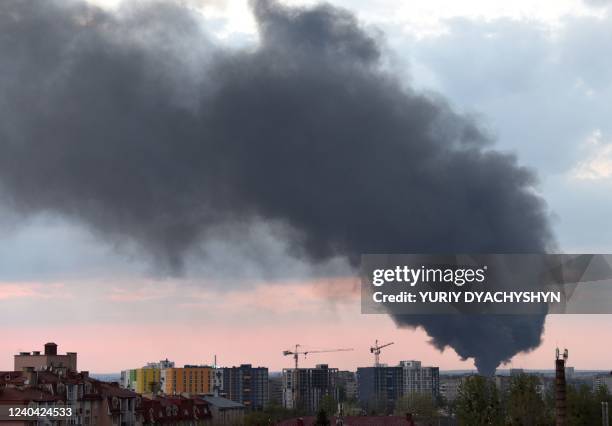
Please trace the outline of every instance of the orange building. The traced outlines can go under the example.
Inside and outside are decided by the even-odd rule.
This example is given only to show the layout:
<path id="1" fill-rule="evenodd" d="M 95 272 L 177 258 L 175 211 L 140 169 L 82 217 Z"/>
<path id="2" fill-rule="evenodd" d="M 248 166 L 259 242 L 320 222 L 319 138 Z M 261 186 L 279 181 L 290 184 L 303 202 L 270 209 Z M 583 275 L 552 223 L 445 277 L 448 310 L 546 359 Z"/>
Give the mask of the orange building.
<path id="1" fill-rule="evenodd" d="M 184 393 L 191 394 L 204 394 L 211 393 L 211 387 L 213 368 L 206 366 L 187 366 L 180 368 L 166 368 L 161 371 L 161 386 L 162 392 L 168 395 L 179 395 Z"/>

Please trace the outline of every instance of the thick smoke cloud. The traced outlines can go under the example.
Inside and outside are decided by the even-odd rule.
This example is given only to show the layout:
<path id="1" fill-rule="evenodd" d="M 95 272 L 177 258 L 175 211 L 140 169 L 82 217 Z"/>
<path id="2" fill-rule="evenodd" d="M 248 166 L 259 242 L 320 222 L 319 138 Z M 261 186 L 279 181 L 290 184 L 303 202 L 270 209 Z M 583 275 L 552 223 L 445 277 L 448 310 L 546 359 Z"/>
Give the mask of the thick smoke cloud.
<path id="1" fill-rule="evenodd" d="M 545 252 L 552 244 L 545 204 L 533 191 L 534 177 L 511 156 L 491 150 L 490 141 L 473 120 L 454 113 L 440 97 L 413 92 L 385 70 L 379 41 L 361 29 L 352 14 L 326 5 L 308 9 L 289 8 L 267 0 L 254 1 L 253 8 L 259 27 L 260 44 L 237 51 L 217 45 L 208 38 L 196 13 L 170 3 L 121 7 L 115 14 L 76 2 L 24 1 L 8 0 L 0 3 L 0 112 L 0 188 L 13 209 L 25 215 L 49 211 L 88 225 L 107 240 L 134 243 L 176 272 L 180 271 L 185 255 L 214 231 L 228 230 L 228 238 L 237 238 L 244 223 L 271 222 L 283 229 L 283 238 L 290 242 L 293 254 L 315 263 L 341 255 L 355 263 L 360 253 Z M 461 357 L 474 357 L 478 368 L 486 374 L 518 352 L 538 346 L 544 317 L 439 318 L 395 317 L 398 326 L 423 326 L 438 348 L 453 347 Z"/>

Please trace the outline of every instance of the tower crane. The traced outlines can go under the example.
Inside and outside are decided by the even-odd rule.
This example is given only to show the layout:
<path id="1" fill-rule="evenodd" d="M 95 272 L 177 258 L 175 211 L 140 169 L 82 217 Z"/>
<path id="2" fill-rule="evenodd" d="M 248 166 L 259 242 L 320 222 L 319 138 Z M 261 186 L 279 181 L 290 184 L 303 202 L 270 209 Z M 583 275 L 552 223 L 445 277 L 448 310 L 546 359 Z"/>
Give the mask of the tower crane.
<path id="1" fill-rule="evenodd" d="M 374 354 L 375 358 L 375 367 L 381 366 L 380 365 L 380 357 L 381 349 L 382 349 L 389 346 L 394 344 L 394 342 L 392 342 L 381 345 L 378 344 L 378 340 L 375 340 L 375 345 L 370 348 L 370 352 Z"/>
<path id="2" fill-rule="evenodd" d="M 309 350 L 301 351 L 298 349 L 302 346 L 296 343 L 294 351 L 286 350 L 283 351 L 283 355 L 286 356 L 291 355 L 294 359 L 296 369 L 298 368 L 298 364 L 299 356 L 302 355 L 305 357 L 309 354 L 314 353 L 323 353 L 334 352 L 349 351 L 353 351 L 353 348 L 332 349 L 328 350 Z"/>

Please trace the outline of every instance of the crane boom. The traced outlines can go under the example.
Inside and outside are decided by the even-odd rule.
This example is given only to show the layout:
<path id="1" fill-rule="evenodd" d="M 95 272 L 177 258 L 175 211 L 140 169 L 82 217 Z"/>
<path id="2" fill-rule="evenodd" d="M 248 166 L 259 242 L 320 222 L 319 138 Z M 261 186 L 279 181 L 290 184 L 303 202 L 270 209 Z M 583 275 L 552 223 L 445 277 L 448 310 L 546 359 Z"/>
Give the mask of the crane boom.
<path id="1" fill-rule="evenodd" d="M 380 365 L 380 357 L 381 349 L 382 349 L 389 346 L 394 344 L 394 342 L 391 342 L 381 345 L 378 344 L 378 340 L 375 340 L 375 345 L 370 348 L 370 352 L 374 354 L 375 358 L 375 367 L 381 366 Z"/>
<path id="2" fill-rule="evenodd" d="M 301 351 L 298 349 L 302 346 L 296 343 L 294 351 L 286 350 L 282 351 L 284 356 L 292 355 L 294 359 L 295 363 L 295 367 L 297 370 L 298 366 L 299 356 L 302 355 L 305 357 L 311 353 L 324 353 L 335 352 L 348 351 L 352 351 L 355 349 L 351 348 L 330 349 L 328 350 L 307 350 Z"/>

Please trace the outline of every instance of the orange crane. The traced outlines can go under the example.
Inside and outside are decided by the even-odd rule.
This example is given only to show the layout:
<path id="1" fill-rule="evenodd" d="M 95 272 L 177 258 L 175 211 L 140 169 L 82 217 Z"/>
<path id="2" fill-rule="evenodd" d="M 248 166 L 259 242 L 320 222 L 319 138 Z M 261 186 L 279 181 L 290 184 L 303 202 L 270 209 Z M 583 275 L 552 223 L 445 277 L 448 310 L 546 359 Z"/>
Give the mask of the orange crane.
<path id="1" fill-rule="evenodd" d="M 299 356 L 302 355 L 305 357 L 309 354 L 314 353 L 325 353 L 332 352 L 349 351 L 353 351 L 353 348 L 334 349 L 326 350 L 309 350 L 301 351 L 298 349 L 302 346 L 296 343 L 294 351 L 286 350 L 282 351 L 284 356 L 292 355 L 294 359 L 295 363 L 295 368 L 298 369 L 298 364 Z"/>
<path id="2" fill-rule="evenodd" d="M 376 340 L 374 346 L 370 348 L 370 352 L 374 354 L 375 358 L 375 367 L 381 366 L 380 365 L 380 357 L 381 349 L 382 349 L 389 346 L 394 344 L 394 342 L 392 342 L 381 345 L 378 344 L 378 340 Z"/>

